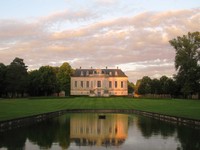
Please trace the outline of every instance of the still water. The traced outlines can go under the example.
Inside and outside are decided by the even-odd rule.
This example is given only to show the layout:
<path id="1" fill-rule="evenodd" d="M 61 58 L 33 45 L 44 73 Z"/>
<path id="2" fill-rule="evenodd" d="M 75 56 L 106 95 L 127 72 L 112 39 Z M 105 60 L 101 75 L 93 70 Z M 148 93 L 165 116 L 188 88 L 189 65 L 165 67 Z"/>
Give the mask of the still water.
<path id="1" fill-rule="evenodd" d="M 73 150 L 104 149 L 143 150 L 200 150 L 200 130 L 188 127 L 177 125 L 172 124 L 149 118 L 131 114 L 108 114 L 86 113 L 78 113 L 76 114 L 68 114 L 49 120 L 35 124 L 20 128 L 0 133 L 0 149 L 17 150 L 25 149 L 26 150 L 50 149 L 54 150 L 67 149 Z"/>

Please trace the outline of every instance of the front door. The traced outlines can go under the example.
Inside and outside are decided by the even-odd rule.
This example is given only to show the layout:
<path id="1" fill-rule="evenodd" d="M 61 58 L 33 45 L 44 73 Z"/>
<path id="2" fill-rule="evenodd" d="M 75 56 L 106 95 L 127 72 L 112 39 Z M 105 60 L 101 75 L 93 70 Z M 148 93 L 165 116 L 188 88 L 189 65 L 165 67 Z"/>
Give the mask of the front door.
<path id="1" fill-rule="evenodd" d="M 98 91 L 98 96 L 101 96 L 101 91 Z"/>

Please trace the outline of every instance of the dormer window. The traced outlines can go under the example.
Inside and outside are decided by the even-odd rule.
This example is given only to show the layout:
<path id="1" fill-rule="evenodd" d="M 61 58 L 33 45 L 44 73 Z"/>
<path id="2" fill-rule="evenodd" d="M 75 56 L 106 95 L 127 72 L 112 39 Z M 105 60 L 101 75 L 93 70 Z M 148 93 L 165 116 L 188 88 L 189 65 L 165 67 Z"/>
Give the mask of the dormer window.
<path id="1" fill-rule="evenodd" d="M 87 77 L 89 75 L 89 71 L 87 71 L 86 73 Z"/>
<path id="2" fill-rule="evenodd" d="M 83 71 L 81 71 L 81 76 L 83 76 Z"/>
<path id="3" fill-rule="evenodd" d="M 112 76 L 112 72 L 109 72 L 109 75 Z"/>
<path id="4" fill-rule="evenodd" d="M 116 72 L 115 70 L 115 76 L 119 75 L 118 74 L 117 70 Z"/>

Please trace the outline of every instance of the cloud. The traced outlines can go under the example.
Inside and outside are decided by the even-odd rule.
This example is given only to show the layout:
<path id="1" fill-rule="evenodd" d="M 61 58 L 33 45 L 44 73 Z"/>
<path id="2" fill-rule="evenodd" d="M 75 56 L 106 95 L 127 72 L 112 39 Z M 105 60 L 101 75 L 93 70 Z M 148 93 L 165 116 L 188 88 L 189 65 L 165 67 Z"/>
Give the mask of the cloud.
<path id="1" fill-rule="evenodd" d="M 40 25 L 39 27 L 37 23 L 30 23 L 22 21 L 16 20 L 7 20 L 3 19 L 5 20 L 0 20 L 0 40 L 3 41 L 10 41 L 8 42 L 14 41 L 18 41 L 22 39 L 29 39 L 34 36 L 34 37 L 38 36 L 41 31 Z"/>
<path id="2" fill-rule="evenodd" d="M 118 0 L 95 0 L 98 5 L 106 6 L 111 5 L 118 3 Z"/>
<path id="3" fill-rule="evenodd" d="M 23 58 L 30 69 L 36 69 L 43 65 L 61 65 L 64 61 L 68 61 L 75 68 L 83 67 L 81 68 L 90 68 L 91 66 L 99 68 L 105 68 L 106 65 L 110 68 L 119 66 L 129 76 L 129 80 L 136 82 L 136 80 L 141 78 L 145 75 L 152 77 L 158 77 L 162 75 L 172 76 L 175 72 L 173 64 L 174 62 L 175 52 L 168 42 L 171 39 L 181 35 L 200 30 L 199 23 L 200 25 L 200 9 L 190 9 L 188 10 L 158 12 L 146 12 L 130 17 L 121 17 L 116 19 L 104 20 L 99 19 L 96 23 L 92 23 L 95 19 L 95 14 L 88 11 L 84 13 L 79 12 L 75 13 L 67 11 L 58 12 L 45 17 L 37 18 L 33 21 L 9 20 L 0 20 L 0 59 L 3 63 L 8 64 L 16 57 L 20 57 Z M 53 31 L 48 29 L 58 22 L 62 23 L 67 21 L 72 22 L 77 21 L 81 23 L 85 22 L 85 25 L 70 29 L 70 28 L 64 29 L 61 31 Z M 89 23 L 85 20 L 90 19 Z"/>
<path id="4" fill-rule="evenodd" d="M 82 9 L 78 11 L 73 11 L 67 10 L 55 12 L 49 15 L 49 16 L 42 17 L 41 16 L 40 21 L 50 23 L 48 22 L 56 23 L 54 22 L 59 22 L 68 21 L 72 22 L 76 21 L 75 22 L 88 20 L 96 18 L 97 16 L 96 14 L 90 11 L 85 9 Z"/>

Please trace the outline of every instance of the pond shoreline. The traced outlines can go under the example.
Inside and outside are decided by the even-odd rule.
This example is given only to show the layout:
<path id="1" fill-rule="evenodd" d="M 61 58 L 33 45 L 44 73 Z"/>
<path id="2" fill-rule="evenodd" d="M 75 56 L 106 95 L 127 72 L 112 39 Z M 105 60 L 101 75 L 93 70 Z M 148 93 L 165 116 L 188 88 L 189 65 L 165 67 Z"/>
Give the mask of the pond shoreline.
<path id="1" fill-rule="evenodd" d="M 13 119 L 10 120 L 0 121 L 0 132 L 5 132 L 3 131 L 9 130 L 20 127 L 35 123 L 41 122 L 41 121 L 56 117 L 62 115 L 66 113 L 121 113 L 132 114 L 136 114 L 152 118 L 168 122 L 176 124 L 179 124 L 189 126 L 191 127 L 200 129 L 200 120 L 187 118 L 181 117 L 173 116 L 162 114 L 151 112 L 138 110 L 130 109 L 66 109 L 68 110 L 63 110 L 52 112 L 45 113 L 37 115 L 30 116 Z"/>

